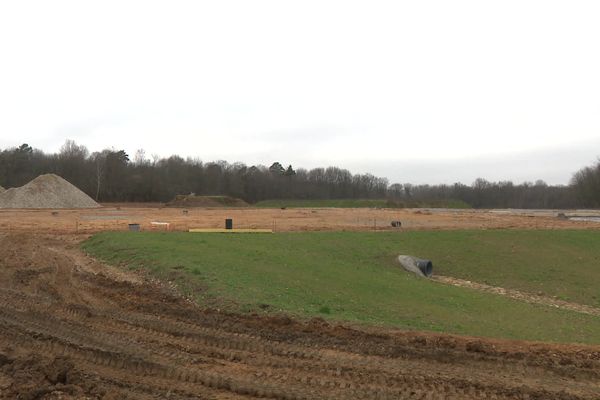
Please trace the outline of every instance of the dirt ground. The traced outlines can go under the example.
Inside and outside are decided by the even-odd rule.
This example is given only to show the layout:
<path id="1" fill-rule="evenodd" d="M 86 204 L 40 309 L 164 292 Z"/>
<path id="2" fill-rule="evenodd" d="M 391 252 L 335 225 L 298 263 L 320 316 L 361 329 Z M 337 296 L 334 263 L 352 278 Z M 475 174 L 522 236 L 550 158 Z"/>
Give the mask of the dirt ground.
<path id="1" fill-rule="evenodd" d="M 306 230 L 355 230 L 386 229 L 390 220 L 401 220 L 405 229 L 506 228 L 598 228 L 598 223 L 559 220 L 553 212 L 506 212 L 350 209 L 244 210 L 193 209 L 189 210 L 112 205 L 99 210 L 61 210 L 54 216 L 51 210 L 0 210 L 0 398 L 16 399 L 368 399 L 597 399 L 600 392 L 600 346 L 557 345 L 496 340 L 331 324 L 319 319 L 299 321 L 283 316 L 231 315 L 188 302 L 166 285 L 94 261 L 80 252 L 78 244 L 91 232 L 108 229 L 127 229 L 127 223 L 140 223 L 143 229 L 151 229 L 151 221 L 170 222 L 172 229 L 181 230 L 191 227 L 220 227 L 225 217 L 232 217 L 236 228 L 273 228 L 277 231 Z"/>
<path id="2" fill-rule="evenodd" d="M 168 222 L 170 230 L 187 230 L 191 228 L 223 228 L 225 218 L 233 218 L 234 228 L 249 228 L 272 229 L 276 231 L 333 230 L 392 230 L 391 221 L 398 220 L 402 223 L 401 230 L 438 229 L 491 229 L 508 228 L 563 229 L 581 228 L 586 229 L 600 229 L 600 222 L 564 220 L 557 217 L 557 212 L 550 210 L 525 211 L 519 210 L 438 210 L 416 209 L 337 209 L 333 208 L 311 209 L 261 209 L 245 208 L 237 209 L 193 208 L 187 209 L 163 207 L 157 204 L 153 207 L 122 204 L 112 204 L 99 209 L 43 210 L 0 210 L 0 231 L 22 232 L 75 233 L 89 233 L 107 230 L 126 230 L 131 223 L 140 224 L 142 230 L 165 229 L 165 225 L 152 225 L 151 222 Z M 582 214 L 573 210 L 572 214 Z"/>
<path id="3" fill-rule="evenodd" d="M 322 320 L 296 321 L 283 316 L 233 315 L 191 304 L 167 287 L 87 258 L 78 249 L 78 243 L 86 236 L 5 232 L 0 235 L 0 398 L 13 399 L 248 399 L 253 398 L 300 399 L 597 399 L 600 392 L 600 346 L 558 345 L 505 341 L 329 324 Z"/>

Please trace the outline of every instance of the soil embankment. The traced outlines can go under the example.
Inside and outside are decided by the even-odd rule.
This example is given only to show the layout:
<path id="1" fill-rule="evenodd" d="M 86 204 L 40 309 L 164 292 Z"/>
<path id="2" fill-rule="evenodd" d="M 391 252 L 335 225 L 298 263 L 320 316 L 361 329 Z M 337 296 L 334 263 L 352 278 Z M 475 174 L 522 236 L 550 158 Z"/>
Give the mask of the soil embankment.
<path id="1" fill-rule="evenodd" d="M 0 398 L 73 399 L 89 398 L 94 399 L 182 399 L 197 398 L 216 399 L 257 398 L 296 399 L 596 399 L 600 389 L 600 347 L 525 343 L 378 329 L 362 330 L 317 320 L 302 322 L 283 317 L 278 318 L 253 315 L 230 315 L 201 308 L 186 301 L 167 288 L 85 257 L 78 250 L 78 238 L 74 236 L 44 236 L 23 233 L 0 235 Z"/>

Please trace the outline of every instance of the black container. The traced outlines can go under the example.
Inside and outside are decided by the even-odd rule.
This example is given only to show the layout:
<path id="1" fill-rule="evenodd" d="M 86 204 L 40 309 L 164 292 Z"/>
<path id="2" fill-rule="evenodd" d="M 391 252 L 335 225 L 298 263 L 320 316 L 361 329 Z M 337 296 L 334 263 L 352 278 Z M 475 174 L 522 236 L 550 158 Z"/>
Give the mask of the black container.
<path id="1" fill-rule="evenodd" d="M 233 229 L 233 220 L 229 218 L 225 220 L 225 229 Z"/>
<path id="2" fill-rule="evenodd" d="M 421 271 L 425 277 L 429 277 L 432 276 L 432 270 L 433 268 L 432 263 L 430 260 L 420 259 L 415 259 L 415 262 L 417 266 Z"/>

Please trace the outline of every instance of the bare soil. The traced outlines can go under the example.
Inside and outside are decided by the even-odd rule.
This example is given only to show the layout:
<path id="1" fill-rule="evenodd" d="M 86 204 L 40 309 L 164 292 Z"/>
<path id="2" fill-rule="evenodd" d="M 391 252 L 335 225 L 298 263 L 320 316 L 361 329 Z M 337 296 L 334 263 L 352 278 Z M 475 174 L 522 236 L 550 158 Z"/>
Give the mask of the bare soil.
<path id="1" fill-rule="evenodd" d="M 0 234 L 0 399 L 245 399 L 254 398 L 301 399 L 597 399 L 600 392 L 600 347 L 519 342 L 329 324 L 322 320 L 298 321 L 284 316 L 272 317 L 228 314 L 190 303 L 167 287 L 140 276 L 109 267 L 86 257 L 77 249 L 83 235 L 54 235 L 12 232 Z"/>
<path id="2" fill-rule="evenodd" d="M 25 232 L 72 233 L 90 233 L 108 230 L 127 230 L 130 223 L 140 224 L 142 230 L 165 229 L 158 226 L 153 226 L 150 222 L 168 222 L 171 230 L 187 230 L 191 228 L 224 228 L 224 219 L 233 218 L 234 228 L 248 228 L 271 229 L 277 232 L 326 230 L 335 231 L 395 230 L 468 229 L 600 229 L 600 223 L 591 221 L 575 221 L 557 218 L 555 211 L 527 211 L 509 210 L 497 211 L 475 210 L 369 209 L 362 208 L 350 209 L 325 208 L 319 209 L 305 209 L 203 208 L 166 208 L 160 205 L 152 207 L 138 204 L 111 204 L 99 209 L 62 209 L 58 210 L 46 209 L 30 210 L 0 209 L 0 231 Z M 394 228 L 390 225 L 392 221 L 401 221 L 401 228 Z"/>

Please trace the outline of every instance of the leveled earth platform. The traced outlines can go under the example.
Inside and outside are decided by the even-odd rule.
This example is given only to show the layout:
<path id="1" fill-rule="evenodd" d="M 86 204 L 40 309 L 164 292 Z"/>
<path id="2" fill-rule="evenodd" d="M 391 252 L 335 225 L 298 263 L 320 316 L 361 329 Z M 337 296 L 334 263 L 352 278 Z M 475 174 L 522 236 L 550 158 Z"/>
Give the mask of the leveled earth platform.
<path id="1" fill-rule="evenodd" d="M 130 224 L 139 224 L 141 231 L 165 230 L 164 226 L 157 226 L 156 221 L 168 223 L 170 231 L 188 231 L 192 229 L 221 230 L 225 225 L 225 219 L 231 218 L 236 229 L 253 230 L 271 230 L 275 232 L 300 231 L 364 231 L 397 230 L 500 229 L 600 229 L 600 223 L 592 220 L 571 220 L 557 217 L 560 211 L 569 215 L 569 211 L 545 210 L 476 210 L 333 208 L 264 209 L 250 208 L 171 208 L 158 204 L 138 204 L 106 204 L 100 209 L 39 209 L 35 210 L 15 209 L 0 209 L 0 231 L 59 233 L 91 233 L 103 231 L 126 230 Z M 401 228 L 391 227 L 391 221 L 401 221 Z M 572 210 L 570 213 L 580 215 L 581 211 Z"/>

